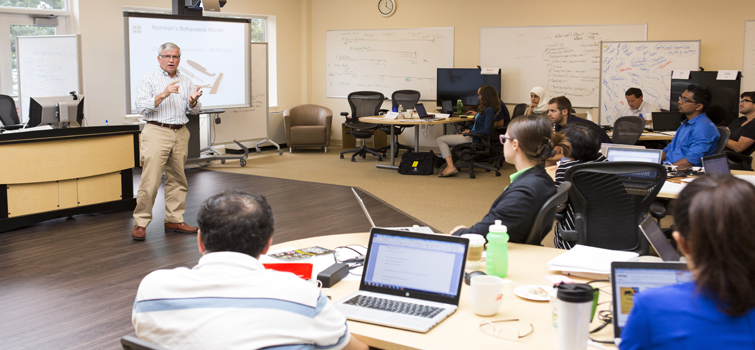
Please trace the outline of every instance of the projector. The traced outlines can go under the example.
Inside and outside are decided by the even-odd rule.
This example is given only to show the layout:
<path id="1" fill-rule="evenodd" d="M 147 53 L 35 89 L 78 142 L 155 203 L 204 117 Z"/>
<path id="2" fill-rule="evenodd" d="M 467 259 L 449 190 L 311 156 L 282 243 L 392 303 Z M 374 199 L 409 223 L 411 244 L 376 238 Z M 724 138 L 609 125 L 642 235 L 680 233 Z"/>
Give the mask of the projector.
<path id="1" fill-rule="evenodd" d="M 220 12 L 220 9 L 228 2 L 225 0 L 204 0 L 204 4 L 202 4 L 202 0 L 185 0 L 185 7 L 189 9 L 194 9 L 207 11 Z"/>

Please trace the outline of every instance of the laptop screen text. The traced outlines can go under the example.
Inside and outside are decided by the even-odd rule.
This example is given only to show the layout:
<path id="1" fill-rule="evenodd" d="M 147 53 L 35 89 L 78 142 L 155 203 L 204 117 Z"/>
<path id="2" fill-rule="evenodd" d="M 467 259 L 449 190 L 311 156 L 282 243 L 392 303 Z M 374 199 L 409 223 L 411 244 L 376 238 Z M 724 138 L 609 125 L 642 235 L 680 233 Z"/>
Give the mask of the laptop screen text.
<path id="1" fill-rule="evenodd" d="M 409 292 L 416 291 L 446 297 L 456 297 L 464 261 L 465 249 L 464 244 L 406 237 L 401 237 L 375 233 L 370 249 L 372 252 L 366 265 L 364 280 L 364 285 L 400 290 Z"/>

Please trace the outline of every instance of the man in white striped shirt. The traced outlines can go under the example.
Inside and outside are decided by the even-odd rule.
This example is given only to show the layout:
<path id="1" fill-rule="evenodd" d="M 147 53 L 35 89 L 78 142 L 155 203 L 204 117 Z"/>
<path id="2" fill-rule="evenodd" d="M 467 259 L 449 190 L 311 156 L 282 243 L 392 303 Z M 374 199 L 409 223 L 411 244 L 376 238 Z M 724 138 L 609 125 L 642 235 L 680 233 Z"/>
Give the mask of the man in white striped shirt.
<path id="1" fill-rule="evenodd" d="M 272 242 L 274 218 L 270 207 L 263 196 L 237 191 L 227 191 L 210 197 L 202 204 L 197 218 L 200 230 L 197 238 L 199 250 L 203 255 L 195 267 L 153 271 L 143 279 L 138 290 L 132 313 L 132 321 L 137 337 L 170 349 L 274 349 L 283 350 L 328 349 L 367 350 L 367 346 L 350 334 L 345 317 L 337 311 L 330 301 L 317 287 L 291 273 L 268 270 L 258 260 L 261 254 L 266 254 Z"/>
<path id="2" fill-rule="evenodd" d="M 142 170 L 140 184 L 137 196 L 137 203 L 134 213 L 135 225 L 132 231 L 132 239 L 142 242 L 146 237 L 146 228 L 152 219 L 152 208 L 161 183 L 163 171 L 165 174 L 165 232 L 196 233 L 198 228 L 184 223 L 185 201 L 188 189 L 188 183 L 183 169 L 188 155 L 188 143 L 190 134 L 185 125 L 188 121 L 186 114 L 198 114 L 202 105 L 198 100 L 202 93 L 199 86 L 194 86 L 190 79 L 178 70 L 181 54 L 180 48 L 172 43 L 165 43 L 159 47 L 158 63 L 160 67 L 143 76 L 139 81 L 136 94 L 136 108 L 147 123 L 142 132 L 141 153 Z"/>

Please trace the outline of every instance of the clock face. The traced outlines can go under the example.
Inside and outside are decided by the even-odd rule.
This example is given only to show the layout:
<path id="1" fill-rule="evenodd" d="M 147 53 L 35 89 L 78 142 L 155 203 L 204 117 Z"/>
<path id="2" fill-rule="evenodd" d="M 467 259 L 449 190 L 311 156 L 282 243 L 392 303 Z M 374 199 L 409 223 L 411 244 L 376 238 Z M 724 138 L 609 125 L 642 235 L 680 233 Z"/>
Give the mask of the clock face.
<path id="1" fill-rule="evenodd" d="M 379 13 L 383 16 L 387 17 L 392 15 L 395 11 L 396 5 L 395 0 L 379 0 L 378 3 L 378 7 Z"/>

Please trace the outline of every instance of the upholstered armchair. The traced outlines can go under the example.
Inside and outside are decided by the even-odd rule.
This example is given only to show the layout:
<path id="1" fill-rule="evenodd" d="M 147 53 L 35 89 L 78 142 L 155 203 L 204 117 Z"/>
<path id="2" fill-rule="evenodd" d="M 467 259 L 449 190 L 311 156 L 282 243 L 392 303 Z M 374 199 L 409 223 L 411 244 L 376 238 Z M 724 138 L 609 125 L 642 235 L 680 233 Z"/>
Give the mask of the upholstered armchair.
<path id="1" fill-rule="evenodd" d="M 322 106 L 311 104 L 305 104 L 289 108 L 284 111 L 283 118 L 287 144 L 291 153 L 295 147 L 322 147 L 326 153 L 329 145 L 331 134 L 331 129 L 332 111 L 328 108 Z"/>

